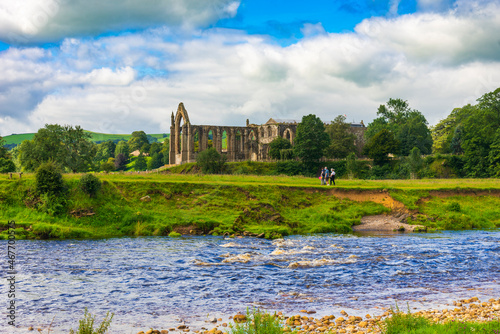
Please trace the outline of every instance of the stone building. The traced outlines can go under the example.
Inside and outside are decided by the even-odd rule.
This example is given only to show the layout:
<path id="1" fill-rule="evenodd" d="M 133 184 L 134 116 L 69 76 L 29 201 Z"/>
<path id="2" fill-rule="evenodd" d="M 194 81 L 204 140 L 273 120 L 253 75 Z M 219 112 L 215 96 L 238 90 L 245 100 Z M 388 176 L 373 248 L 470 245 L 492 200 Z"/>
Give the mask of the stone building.
<path id="1" fill-rule="evenodd" d="M 179 164 L 191 162 L 195 162 L 198 153 L 212 146 L 220 153 L 226 156 L 228 161 L 240 161 L 244 160 L 261 161 L 268 160 L 268 147 L 270 142 L 279 136 L 289 140 L 293 144 L 296 135 L 297 121 L 277 120 L 271 119 L 263 125 L 250 124 L 248 119 L 245 127 L 231 126 L 194 125 L 190 122 L 187 111 L 181 102 L 175 115 L 172 113 L 171 117 L 169 159 L 169 164 Z M 224 137 L 226 144 L 224 148 L 223 142 Z"/>

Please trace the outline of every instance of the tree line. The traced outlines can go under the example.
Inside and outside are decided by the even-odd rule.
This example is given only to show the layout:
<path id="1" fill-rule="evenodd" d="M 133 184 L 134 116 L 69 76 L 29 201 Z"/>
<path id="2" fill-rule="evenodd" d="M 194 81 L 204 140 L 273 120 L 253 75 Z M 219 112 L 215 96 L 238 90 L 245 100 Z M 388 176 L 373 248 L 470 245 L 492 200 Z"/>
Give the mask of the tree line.
<path id="1" fill-rule="evenodd" d="M 293 146 L 287 139 L 279 137 L 269 144 L 268 153 L 272 159 L 288 163 L 283 173 L 300 174 L 311 174 L 322 163 L 334 159 L 341 172 L 359 178 L 455 177 L 500 177 L 500 88 L 479 97 L 475 105 L 469 104 L 455 109 L 444 119 L 430 128 L 424 115 L 419 111 L 410 107 L 408 102 L 402 99 L 391 99 L 378 108 L 376 118 L 367 126 L 364 136 L 364 147 L 360 151 L 355 144 L 356 137 L 350 130 L 350 125 L 342 114 L 327 124 L 314 114 L 304 116 L 298 126 Z M 162 143 L 155 142 L 143 131 L 134 131 L 129 141 L 110 141 L 94 144 L 90 139 L 90 134 L 78 127 L 54 125 L 47 125 L 38 131 L 32 140 L 27 140 L 10 151 L 5 148 L 3 140 L 0 136 L 0 173 L 18 170 L 33 171 L 44 162 L 53 161 L 69 172 L 107 171 L 124 170 L 131 159 L 135 160 L 134 170 L 154 169 L 168 163 L 169 145 L 168 138 Z M 223 171 L 225 159 L 212 148 L 205 153 L 200 151 L 198 159 L 204 171 L 213 173 Z M 130 158 L 130 153 L 136 150 L 140 152 L 138 158 Z"/>
<path id="2" fill-rule="evenodd" d="M 129 162 L 134 159 L 134 169 L 139 171 L 149 169 L 156 169 L 168 163 L 169 147 L 168 137 L 164 139 L 163 143 L 155 142 L 149 142 L 157 139 L 147 135 L 144 131 L 134 131 L 131 138 L 127 141 L 123 140 L 115 141 L 109 140 L 97 144 L 91 141 L 91 134 L 85 131 L 79 126 L 75 126 L 52 124 L 46 124 L 44 128 L 39 129 L 32 140 L 26 140 L 9 152 L 2 145 L 0 149 L 0 172 L 11 172 L 18 170 L 33 172 L 44 163 L 52 162 L 58 165 L 64 171 L 73 173 L 124 170 Z M 130 154 L 136 150 L 140 151 L 138 157 L 131 157 Z M 5 141 L 0 136 L 0 145 Z"/>

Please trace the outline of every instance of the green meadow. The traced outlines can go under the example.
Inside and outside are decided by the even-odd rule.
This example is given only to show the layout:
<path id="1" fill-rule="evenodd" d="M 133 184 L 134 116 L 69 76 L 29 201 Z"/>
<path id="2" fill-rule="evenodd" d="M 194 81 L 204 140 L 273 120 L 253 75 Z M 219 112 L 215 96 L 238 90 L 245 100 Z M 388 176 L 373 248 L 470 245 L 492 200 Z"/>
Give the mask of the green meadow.
<path id="1" fill-rule="evenodd" d="M 327 233 L 350 233 L 354 225 L 359 224 L 363 216 L 392 213 L 390 206 L 370 201 L 370 194 L 384 192 L 403 204 L 410 215 L 408 222 L 426 226 L 433 230 L 500 228 L 500 181 L 495 179 L 363 180 L 338 180 L 336 187 L 322 186 L 317 178 L 277 176 L 219 175 L 149 173 L 133 173 L 97 174 L 103 185 L 95 197 L 90 197 L 79 188 L 80 174 L 64 174 L 67 192 L 63 199 L 53 202 L 50 198 L 40 197 L 34 192 L 35 182 L 33 174 L 24 174 L 20 180 L 16 173 L 12 180 L 6 175 L 0 175 L 0 236 L 5 239 L 7 222 L 14 220 L 17 225 L 16 236 L 20 239 L 98 238 L 128 236 L 163 236 L 181 234 L 250 235 L 273 238 L 294 234 Z M 357 200 L 351 200 L 335 194 L 357 193 Z"/>

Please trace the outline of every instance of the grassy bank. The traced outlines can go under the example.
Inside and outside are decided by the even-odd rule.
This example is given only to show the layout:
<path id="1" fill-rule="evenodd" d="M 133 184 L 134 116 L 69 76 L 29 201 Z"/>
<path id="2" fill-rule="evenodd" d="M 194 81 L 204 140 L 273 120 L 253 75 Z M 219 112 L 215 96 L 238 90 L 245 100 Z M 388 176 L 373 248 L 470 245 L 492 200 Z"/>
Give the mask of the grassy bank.
<path id="1" fill-rule="evenodd" d="M 126 174 L 98 175 L 104 185 L 93 199 L 79 189 L 79 175 L 68 174 L 64 176 L 68 191 L 62 208 L 54 208 L 49 199 L 37 196 L 34 192 L 34 175 L 24 175 L 20 181 L 16 175 L 11 181 L 5 174 L 0 177 L 0 236 L 5 238 L 7 222 L 13 220 L 18 224 L 17 238 L 82 238 L 132 236 L 168 235 L 173 231 L 184 234 L 251 235 L 272 238 L 295 234 L 338 232 L 346 233 L 365 216 L 392 212 L 386 199 L 399 201 L 408 212 L 409 221 L 440 229 L 489 228 L 500 227 L 500 183 L 497 179 L 423 180 L 407 181 L 397 180 L 379 181 L 357 180 L 339 180 L 337 188 L 320 186 L 317 179 L 304 177 L 211 175 L 147 174 Z M 375 200 L 373 194 L 386 193 L 382 199 Z"/>

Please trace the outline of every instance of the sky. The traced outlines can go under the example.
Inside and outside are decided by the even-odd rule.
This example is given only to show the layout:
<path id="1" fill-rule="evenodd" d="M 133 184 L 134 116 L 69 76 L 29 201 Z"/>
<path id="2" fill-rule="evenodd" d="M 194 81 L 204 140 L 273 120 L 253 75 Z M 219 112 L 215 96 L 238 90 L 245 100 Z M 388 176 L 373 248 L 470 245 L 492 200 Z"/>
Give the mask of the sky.
<path id="1" fill-rule="evenodd" d="M 183 102 L 192 124 L 244 126 L 247 119 L 256 124 L 263 124 L 270 118 L 301 120 L 303 115 L 314 114 L 327 123 L 339 115 L 347 115 L 347 121 L 369 123 L 375 118 L 378 107 L 392 98 L 406 99 L 411 107 L 422 112 L 431 126 L 447 116 L 454 108 L 476 103 L 477 98 L 500 87 L 500 2 L 496 0 L 265 0 L 0 0 L 0 136 L 37 131 L 46 124 L 77 125 L 91 131 L 107 133 L 129 133 L 140 130 L 150 133 L 170 133 L 170 114 Z"/>

